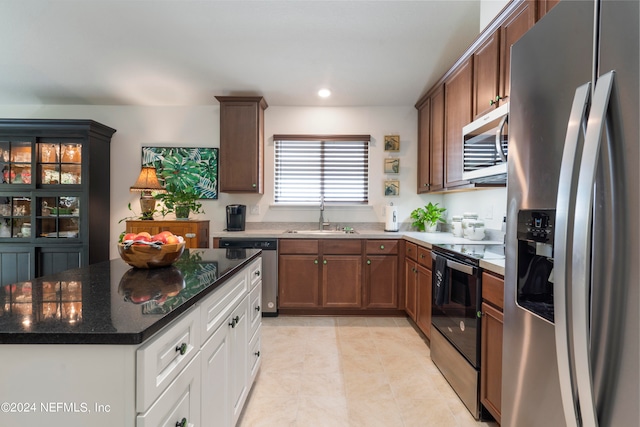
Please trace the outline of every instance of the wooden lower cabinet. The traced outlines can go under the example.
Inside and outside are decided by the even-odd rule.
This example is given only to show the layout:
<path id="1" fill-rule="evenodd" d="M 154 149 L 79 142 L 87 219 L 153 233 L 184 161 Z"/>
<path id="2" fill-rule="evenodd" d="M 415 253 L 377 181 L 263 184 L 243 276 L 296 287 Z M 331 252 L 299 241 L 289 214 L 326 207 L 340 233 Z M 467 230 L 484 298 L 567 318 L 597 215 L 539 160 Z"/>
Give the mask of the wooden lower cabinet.
<path id="1" fill-rule="evenodd" d="M 415 321 L 417 317 L 416 315 L 417 311 L 417 275 L 418 273 L 417 264 L 414 260 L 406 259 L 405 262 L 405 285 L 406 289 L 405 296 L 405 310 L 411 319 Z"/>
<path id="2" fill-rule="evenodd" d="M 336 308 L 360 308 L 362 304 L 362 255 L 323 255 L 322 270 L 322 306 Z"/>
<path id="3" fill-rule="evenodd" d="M 398 257 L 394 255 L 368 255 L 365 267 L 365 279 L 366 287 L 365 306 L 369 308 L 398 308 Z"/>
<path id="4" fill-rule="evenodd" d="M 481 374 L 480 397 L 482 404 L 500 424 L 501 420 L 501 398 L 502 374 L 503 326 L 504 278 L 483 272 L 482 279 L 482 296 L 483 300 L 482 307 L 481 348 Z"/>
<path id="5" fill-rule="evenodd" d="M 131 220 L 126 222 L 126 233 L 137 233 L 146 231 L 153 235 L 163 231 L 169 231 L 176 235 L 185 237 L 186 248 L 209 248 L 209 220 Z"/>
<path id="6" fill-rule="evenodd" d="M 278 286 L 278 309 L 309 310 L 314 313 L 324 309 L 339 310 L 398 310 L 399 293 L 398 282 L 400 277 L 398 252 L 399 242 L 395 240 L 329 239 L 280 239 L 279 246 Z"/>
<path id="7" fill-rule="evenodd" d="M 417 265 L 417 285 L 416 283 L 417 296 L 416 318 L 415 321 L 420 330 L 430 339 L 432 302 L 432 271 L 421 265 Z"/>
<path id="8" fill-rule="evenodd" d="M 302 255 L 282 254 L 279 257 L 278 274 L 278 302 L 279 308 L 316 308 L 320 306 L 319 301 L 319 274 L 318 255 Z"/>

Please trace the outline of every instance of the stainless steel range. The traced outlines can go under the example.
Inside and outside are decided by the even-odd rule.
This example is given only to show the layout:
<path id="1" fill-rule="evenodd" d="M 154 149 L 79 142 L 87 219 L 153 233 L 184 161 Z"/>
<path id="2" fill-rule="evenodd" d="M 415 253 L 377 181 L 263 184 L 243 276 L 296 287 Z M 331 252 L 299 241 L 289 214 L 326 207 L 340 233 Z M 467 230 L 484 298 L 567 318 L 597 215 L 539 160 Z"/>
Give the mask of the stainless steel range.
<path id="1" fill-rule="evenodd" d="M 481 270 L 479 266 L 480 259 L 493 260 L 504 259 L 504 248 L 503 244 L 491 245 L 474 244 L 470 245 L 434 245 L 432 249 L 433 265 L 433 284 L 431 347 L 431 358 L 469 410 L 476 419 L 484 418 L 484 411 L 479 402 L 481 310 Z"/>

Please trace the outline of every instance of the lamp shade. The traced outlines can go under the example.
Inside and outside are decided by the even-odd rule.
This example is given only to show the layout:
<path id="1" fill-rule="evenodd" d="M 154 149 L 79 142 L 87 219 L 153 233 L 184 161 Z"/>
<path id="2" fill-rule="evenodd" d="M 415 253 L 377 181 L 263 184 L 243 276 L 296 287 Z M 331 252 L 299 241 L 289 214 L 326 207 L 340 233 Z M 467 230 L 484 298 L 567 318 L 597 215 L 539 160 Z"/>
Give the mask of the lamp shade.
<path id="1" fill-rule="evenodd" d="M 130 187 L 130 191 L 141 191 L 139 192 L 149 191 L 166 192 L 166 191 L 159 182 L 156 173 L 155 167 L 151 167 L 143 166 L 138 178 L 134 185 Z"/>

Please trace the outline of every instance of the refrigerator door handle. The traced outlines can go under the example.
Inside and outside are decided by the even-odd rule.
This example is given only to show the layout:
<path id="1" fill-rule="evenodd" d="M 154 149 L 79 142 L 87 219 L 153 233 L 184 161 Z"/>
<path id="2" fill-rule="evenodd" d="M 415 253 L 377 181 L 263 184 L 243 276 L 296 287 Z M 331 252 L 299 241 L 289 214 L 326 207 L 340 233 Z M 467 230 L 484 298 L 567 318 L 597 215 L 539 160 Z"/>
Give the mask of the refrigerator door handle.
<path id="1" fill-rule="evenodd" d="M 576 89 L 568 123 L 560 171 L 556 207 L 556 221 L 554 257 L 554 317 L 557 361 L 563 407 L 567 427 L 578 427 L 578 421 L 577 396 L 574 394 L 570 358 L 569 333 L 567 288 L 571 281 L 567 275 L 570 270 L 567 268 L 572 253 L 571 240 L 575 210 L 575 189 L 582 152 L 580 141 L 581 132 L 584 131 L 590 98 L 591 83 L 589 82 Z"/>
<path id="2" fill-rule="evenodd" d="M 613 87 L 615 72 L 611 71 L 598 79 L 594 91 L 591 111 L 589 116 L 576 195 L 575 226 L 573 237 L 572 276 L 572 329 L 576 382 L 582 423 L 583 427 L 595 427 L 599 424 L 596 411 L 592 376 L 591 376 L 589 300 L 591 289 L 591 226 L 593 217 L 594 187 L 602 137 L 606 122 L 610 96 Z"/>
<path id="3" fill-rule="evenodd" d="M 505 115 L 502 119 L 496 132 L 495 144 L 496 150 L 503 163 L 504 162 L 507 162 L 507 158 L 504 152 L 502 145 L 502 136 L 504 127 L 508 120 L 508 115 Z"/>

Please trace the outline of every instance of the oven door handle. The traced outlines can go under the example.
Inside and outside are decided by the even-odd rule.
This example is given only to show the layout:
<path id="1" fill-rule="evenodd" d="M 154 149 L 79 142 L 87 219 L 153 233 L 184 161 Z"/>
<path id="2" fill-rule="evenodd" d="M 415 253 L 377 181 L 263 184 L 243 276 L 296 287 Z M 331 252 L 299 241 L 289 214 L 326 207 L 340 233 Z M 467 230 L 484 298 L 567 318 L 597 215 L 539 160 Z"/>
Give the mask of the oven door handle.
<path id="1" fill-rule="evenodd" d="M 475 275 L 476 273 L 476 267 L 471 266 L 460 263 L 450 260 L 449 261 L 448 258 L 446 263 L 447 267 L 453 270 L 459 271 L 466 274 L 471 275 Z"/>

